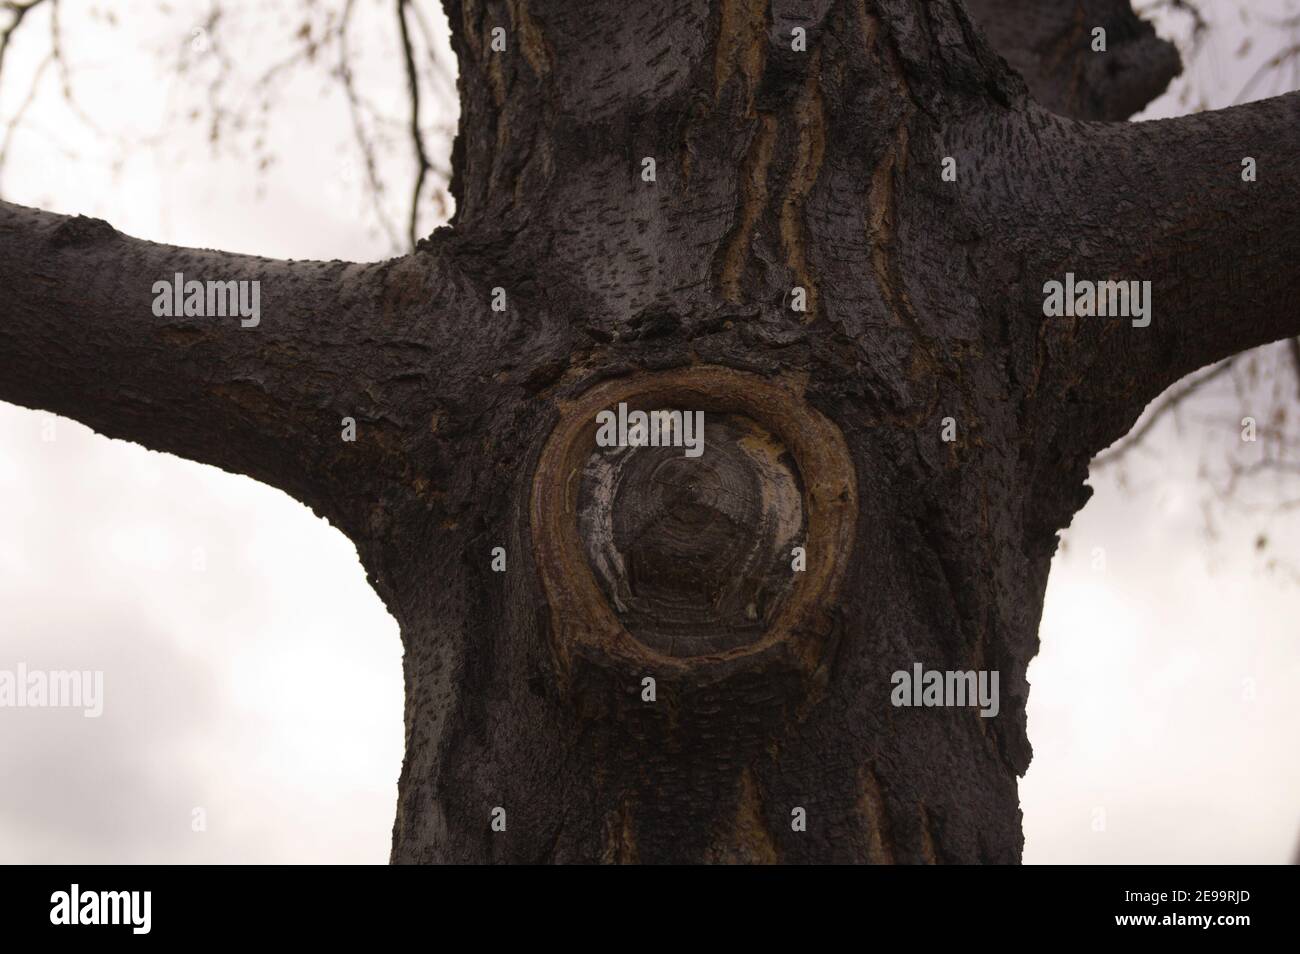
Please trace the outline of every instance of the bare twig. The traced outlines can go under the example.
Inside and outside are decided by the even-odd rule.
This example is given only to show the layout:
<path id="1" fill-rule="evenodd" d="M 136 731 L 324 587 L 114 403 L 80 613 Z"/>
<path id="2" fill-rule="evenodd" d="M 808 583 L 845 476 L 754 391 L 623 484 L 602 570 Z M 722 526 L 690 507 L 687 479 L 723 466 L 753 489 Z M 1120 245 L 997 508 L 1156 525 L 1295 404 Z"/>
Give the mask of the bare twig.
<path id="1" fill-rule="evenodd" d="M 73 91 L 70 67 L 63 53 L 62 34 L 60 15 L 60 0 L 52 0 L 50 21 L 51 33 L 51 52 L 59 74 L 61 94 L 68 107 L 86 127 L 99 136 L 107 139 L 107 134 L 80 105 L 75 98 Z"/>
<path id="2" fill-rule="evenodd" d="M 49 54 L 42 61 L 35 72 L 28 93 L 15 112 L 6 124 L 4 137 L 0 145 L 0 180 L 2 180 L 4 168 L 9 156 L 13 137 L 19 125 L 35 98 L 42 80 L 46 71 L 53 62 L 53 55 Z"/>
<path id="3" fill-rule="evenodd" d="M 1300 54 L 1300 44 L 1295 44 L 1281 50 L 1262 65 L 1244 86 L 1234 101 L 1234 104 L 1239 105 L 1247 101 L 1260 81 Z"/>
<path id="4" fill-rule="evenodd" d="M 451 97 L 454 101 L 457 97 L 456 82 L 455 75 L 447 63 L 436 53 L 437 47 L 429 21 L 418 4 L 410 7 L 423 36 L 432 70 L 432 74 L 438 81 L 442 88 L 441 93 Z"/>
<path id="5" fill-rule="evenodd" d="M 420 100 L 418 75 L 405 12 L 409 0 L 397 0 L 397 11 L 411 101 L 410 130 L 418 169 L 411 202 L 408 230 L 409 243 L 413 249 L 417 241 L 417 226 L 419 202 L 426 176 L 432 167 L 425 149 L 420 123 Z"/>
<path id="6" fill-rule="evenodd" d="M 5 54 L 15 33 L 28 13 L 42 4 L 46 0 L 30 0 L 26 4 L 12 1 L 0 4 L 0 9 L 6 10 L 13 14 L 13 18 L 9 25 L 0 31 L 0 73 L 2 73 Z"/>
<path id="7" fill-rule="evenodd" d="M 1297 384 L 1298 396 L 1300 396 L 1300 339 L 1293 338 L 1288 341 L 1288 348 L 1297 377 Z"/>
<path id="8" fill-rule="evenodd" d="M 400 241 L 395 228 L 385 212 L 382 200 L 383 187 L 378 175 L 376 155 L 372 141 L 367 136 L 361 114 L 361 101 L 353 80 L 348 43 L 348 28 L 356 0 L 347 0 L 341 20 L 339 32 L 339 58 L 338 73 L 349 107 L 356 142 L 363 158 L 369 191 L 376 216 L 393 247 L 400 247 Z"/>

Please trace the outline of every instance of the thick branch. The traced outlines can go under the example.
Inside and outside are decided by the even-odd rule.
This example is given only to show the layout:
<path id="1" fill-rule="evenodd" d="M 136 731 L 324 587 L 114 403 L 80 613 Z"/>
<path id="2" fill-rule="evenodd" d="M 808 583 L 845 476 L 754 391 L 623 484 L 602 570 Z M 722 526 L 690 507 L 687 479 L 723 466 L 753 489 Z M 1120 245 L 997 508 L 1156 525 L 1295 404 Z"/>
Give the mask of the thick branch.
<path id="1" fill-rule="evenodd" d="M 1184 375 L 1236 353 L 1300 333 L 1300 267 L 1300 167 L 1294 158 L 1300 146 L 1300 93 L 1239 107 L 1170 120 L 1132 124 L 1079 124 L 1036 109 L 1002 118 L 994 155 L 981 155 L 982 140 L 969 130 L 949 129 L 944 135 L 962 170 L 961 201 L 999 252 L 986 265 L 986 278 L 1004 285 L 1013 377 L 1024 391 L 1022 419 L 1034 422 L 1035 440 L 1049 459 L 1085 469 L 1088 458 L 1126 434 L 1148 403 Z M 1132 282 L 1150 282 L 1149 320 L 1137 314 L 1110 318 L 1078 306 L 1059 318 L 1046 315 L 1047 282 L 1065 283 L 1072 273 L 1075 283 Z M 1257 181 L 1243 181 L 1246 158 L 1254 160 Z"/>
<path id="2" fill-rule="evenodd" d="M 228 253 L 163 246 L 123 236 L 101 220 L 61 216 L 0 202 L 0 399 L 73 417 L 103 433 L 243 474 L 276 486 L 354 532 L 385 481 L 411 481 L 411 460 L 428 451 L 429 421 L 443 384 L 455 377 L 440 361 L 456 358 L 456 347 L 433 347 L 447 329 L 428 312 L 439 299 L 453 313 L 459 296 L 443 254 L 427 251 L 383 264 L 284 262 Z M 159 316 L 155 282 L 173 283 L 176 272 L 187 282 L 258 282 L 257 318 Z M 425 456 L 420 476 L 428 483 L 437 478 L 438 466 Z M 343 417 L 356 419 L 356 442 L 343 441 Z M 462 328 L 460 349 L 473 338 Z"/>
<path id="3" fill-rule="evenodd" d="M 1300 138 L 1300 93 L 1233 109 L 1150 123 L 1080 124 L 1034 106 L 947 125 L 937 136 L 942 154 L 953 156 L 958 173 L 951 219 L 970 231 L 966 259 L 992 297 L 983 307 L 991 322 L 986 338 L 1006 345 L 997 373 L 1006 380 L 1029 467 L 1029 523 L 1043 541 L 1068 522 L 1089 496 L 1085 484 L 1091 457 L 1129 432 L 1148 403 L 1186 374 L 1242 351 L 1299 334 L 1300 170 L 1294 160 Z M 1079 307 L 1078 286 L 1113 283 L 1119 314 L 1107 318 L 1098 305 Z M 1060 316 L 1048 314 L 1049 283 L 1065 284 L 1076 282 L 1075 307 Z M 1254 159 L 1257 181 L 1243 181 L 1243 158 Z M 1130 295 L 1136 285 L 1142 298 L 1124 303 L 1118 284 Z"/>
<path id="4" fill-rule="evenodd" d="M 1137 328 L 1129 320 L 1078 319 L 1076 343 L 1070 350 L 1090 370 L 1076 393 L 1098 402 L 1124 400 L 1136 412 L 1183 375 L 1239 352 L 1300 333 L 1300 167 L 1294 159 L 1300 147 L 1300 97 L 1297 93 L 1227 110 L 1138 125 L 1090 127 L 1077 154 L 1075 200 L 1069 205 L 1077 246 L 1056 264 L 1059 272 L 1071 267 L 1083 277 L 1151 281 L 1151 325 Z M 1245 181 L 1246 159 L 1252 160 L 1257 181 Z"/>

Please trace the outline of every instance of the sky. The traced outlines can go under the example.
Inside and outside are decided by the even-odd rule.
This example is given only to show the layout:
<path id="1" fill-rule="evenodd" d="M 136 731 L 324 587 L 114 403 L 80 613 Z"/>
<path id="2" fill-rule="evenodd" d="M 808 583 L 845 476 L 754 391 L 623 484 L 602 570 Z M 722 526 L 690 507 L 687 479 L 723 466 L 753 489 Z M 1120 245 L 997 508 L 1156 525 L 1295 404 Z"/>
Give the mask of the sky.
<path id="1" fill-rule="evenodd" d="M 387 862 L 403 744 L 401 650 L 397 627 L 368 586 L 351 543 L 288 496 L 249 479 L 103 437 L 69 420 L 0 403 L 0 667 L 104 670 L 104 713 L 95 720 L 69 709 L 0 709 L 0 862 Z M 1254 546 L 1262 525 L 1281 544 L 1300 542 L 1300 514 L 1218 515 L 1208 540 L 1203 467 L 1240 438 L 1192 418 L 1160 425 L 1121 481 L 1113 470 L 1094 474 L 1095 496 L 1068 530 L 1049 583 L 1028 713 L 1035 760 L 1020 785 L 1028 863 L 1284 862 L 1300 841 L 1298 581 L 1261 561 Z M 0 194 L 9 201 L 105 218 L 124 232 L 154 240 L 279 257 L 372 260 L 393 254 L 393 243 L 368 209 L 346 101 L 322 64 L 277 72 L 265 126 L 212 143 L 201 107 L 214 95 L 260 112 L 259 92 L 246 80 L 283 59 L 299 20 L 294 2 L 232 3 L 218 29 L 209 29 L 207 1 L 117 3 L 118 24 L 107 23 L 101 4 L 64 0 L 61 23 L 76 111 L 59 94 L 56 71 L 49 68 L 0 169 Z M 1142 117 L 1178 115 L 1204 93 L 1210 107 L 1226 105 L 1288 36 L 1263 20 L 1298 11 L 1293 0 L 1253 2 L 1246 22 L 1235 0 L 1209 3 L 1213 29 L 1190 73 Z M 378 113 L 389 216 L 399 221 L 411 164 L 398 137 L 405 100 L 387 8 L 361 0 L 355 30 L 357 84 Z M 49 48 L 49 18 L 38 11 L 8 54 L 0 90 L 0 129 L 14 115 Z M 429 123 L 453 122 L 455 105 L 443 98 Z M 234 78 L 216 84 L 221 57 L 233 66 Z M 442 15 L 425 3 L 433 30 L 443 35 Z M 446 164 L 446 143 L 435 140 L 435 162 Z"/>

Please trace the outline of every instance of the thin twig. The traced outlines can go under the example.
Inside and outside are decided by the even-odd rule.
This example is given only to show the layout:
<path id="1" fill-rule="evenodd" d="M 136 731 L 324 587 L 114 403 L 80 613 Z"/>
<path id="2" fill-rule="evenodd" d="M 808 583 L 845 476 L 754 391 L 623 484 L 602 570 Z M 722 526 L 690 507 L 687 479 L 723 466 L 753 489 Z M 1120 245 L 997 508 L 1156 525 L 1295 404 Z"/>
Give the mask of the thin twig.
<path id="1" fill-rule="evenodd" d="M 36 97 L 41 81 L 46 71 L 53 62 L 53 54 L 47 54 L 34 73 L 31 85 L 26 96 L 6 125 L 3 142 L 0 142 L 0 179 L 2 179 L 4 168 L 9 156 L 12 140 L 17 128 Z"/>
<path id="2" fill-rule="evenodd" d="M 1288 348 L 1297 377 L 1297 387 L 1299 393 L 1300 391 L 1300 338 L 1293 338 L 1288 341 Z"/>
<path id="3" fill-rule="evenodd" d="M 397 0 L 397 11 L 412 108 L 411 112 L 410 129 L 418 169 L 411 202 L 408 230 L 410 244 L 413 249 L 417 241 L 417 225 L 419 202 L 426 176 L 432 167 L 425 150 L 420 124 L 420 101 L 418 75 L 405 12 L 409 0 Z"/>
<path id="4" fill-rule="evenodd" d="M 1262 65 L 1244 86 L 1234 101 L 1234 105 L 1240 105 L 1246 102 L 1259 81 L 1286 63 L 1287 60 L 1300 55 L 1300 44 L 1295 44 L 1280 51 Z"/>
<path id="5" fill-rule="evenodd" d="M 339 28 L 339 76 L 348 104 L 356 141 L 364 161 L 369 191 L 376 216 L 394 249 L 400 247 L 400 241 L 395 228 L 386 214 L 382 200 L 382 184 L 378 176 L 377 165 L 373 144 L 366 134 L 361 115 L 361 101 L 354 84 L 350 63 L 347 31 L 356 0 L 347 0 Z"/>
<path id="6" fill-rule="evenodd" d="M 11 12 L 14 16 L 13 20 L 7 27 L 0 31 L 0 73 L 2 73 L 4 58 L 13 36 L 26 14 L 42 4 L 46 0 L 30 0 L 26 4 L 11 1 L 1 4 L 2 8 Z"/>

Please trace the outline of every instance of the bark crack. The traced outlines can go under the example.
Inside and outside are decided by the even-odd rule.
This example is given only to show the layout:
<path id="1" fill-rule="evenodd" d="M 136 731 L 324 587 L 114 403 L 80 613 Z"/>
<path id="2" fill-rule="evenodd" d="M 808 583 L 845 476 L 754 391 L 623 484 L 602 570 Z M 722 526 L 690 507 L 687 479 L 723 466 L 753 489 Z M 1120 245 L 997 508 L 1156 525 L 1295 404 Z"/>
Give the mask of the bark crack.
<path id="1" fill-rule="evenodd" d="M 529 10 L 524 0 L 511 0 L 509 8 L 512 22 L 517 36 L 520 48 L 534 73 L 540 80 L 551 73 L 553 61 L 552 53 L 544 35 Z"/>
<path id="2" fill-rule="evenodd" d="M 817 179 L 825 154 L 826 137 L 824 104 L 819 81 L 820 50 L 813 54 L 810 72 L 801 92 L 798 105 L 799 140 L 794 164 L 780 216 L 781 238 L 787 254 L 787 262 L 797 281 L 807 292 L 807 313 L 803 321 L 811 321 L 817 314 L 818 291 L 809 270 L 807 256 L 807 230 L 804 215 L 806 201 Z"/>
<path id="3" fill-rule="evenodd" d="M 746 112 L 752 115 L 754 110 L 754 98 L 765 67 L 766 59 L 766 31 L 768 3 L 764 0 L 722 0 L 719 15 L 719 34 L 715 49 L 714 70 L 714 101 L 718 102 L 727 83 L 738 70 L 743 77 L 746 96 Z"/>
<path id="4" fill-rule="evenodd" d="M 760 791 L 750 768 L 746 767 L 741 773 L 734 826 L 725 843 L 718 851 L 718 860 L 735 863 L 756 864 L 778 864 L 780 859 L 776 842 L 766 822 Z"/>
<path id="5" fill-rule="evenodd" d="M 762 113 L 758 118 L 758 126 L 743 165 L 740 183 L 740 198 L 736 224 L 724 242 L 721 251 L 718 283 L 725 299 L 733 304 L 741 301 L 741 288 L 754 229 L 768 201 L 768 171 L 772 161 L 777 129 L 776 116 Z"/>
<path id="6" fill-rule="evenodd" d="M 890 832 L 884 802 L 879 783 L 872 768 L 869 764 L 862 771 L 859 784 L 861 791 L 859 802 L 859 810 L 867 824 L 867 859 L 870 864 L 895 864 L 894 845 Z"/>

